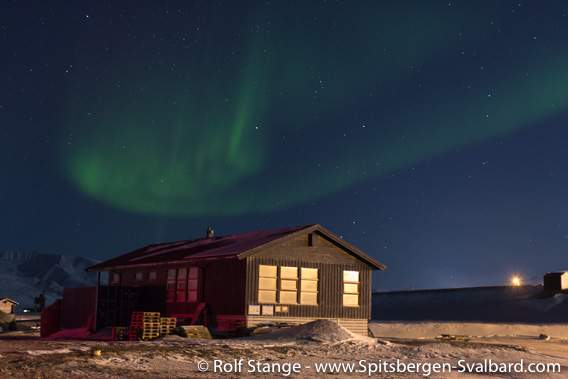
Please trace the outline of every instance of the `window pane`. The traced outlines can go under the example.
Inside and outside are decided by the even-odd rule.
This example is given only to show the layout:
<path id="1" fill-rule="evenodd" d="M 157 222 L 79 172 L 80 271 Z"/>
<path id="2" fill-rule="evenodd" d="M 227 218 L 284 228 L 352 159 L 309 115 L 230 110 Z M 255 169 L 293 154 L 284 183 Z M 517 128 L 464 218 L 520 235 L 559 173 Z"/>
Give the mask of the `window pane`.
<path id="1" fill-rule="evenodd" d="M 297 281 L 295 280 L 282 280 L 281 283 L 281 289 L 286 290 L 297 290 Z"/>
<path id="2" fill-rule="evenodd" d="M 301 275 L 302 279 L 318 279 L 318 269 L 306 268 L 301 268 Z"/>
<path id="3" fill-rule="evenodd" d="M 178 268 L 178 279 L 182 279 L 186 278 L 187 271 L 188 270 L 184 268 L 180 268 L 179 270 Z"/>
<path id="4" fill-rule="evenodd" d="M 168 293 L 168 300 L 166 301 L 170 302 L 174 302 L 175 300 L 175 291 L 173 290 L 169 290 Z"/>
<path id="5" fill-rule="evenodd" d="M 196 278 L 198 277 L 199 269 L 198 267 L 191 267 L 189 270 L 189 278 Z"/>
<path id="6" fill-rule="evenodd" d="M 186 281 L 178 281 L 177 284 L 177 289 L 182 290 L 180 289 L 185 289 L 186 285 Z"/>
<path id="7" fill-rule="evenodd" d="M 168 272 L 168 279 L 175 279 L 176 277 L 176 270 L 174 269 L 169 269 Z"/>
<path id="8" fill-rule="evenodd" d="M 358 284 L 349 284 L 345 283 L 344 286 L 344 293 L 358 294 Z"/>
<path id="9" fill-rule="evenodd" d="M 281 278 L 285 278 L 294 279 L 298 278 L 298 268 L 296 267 L 281 267 Z"/>
<path id="10" fill-rule="evenodd" d="M 343 273 L 345 282 L 359 282 L 359 272 L 355 271 L 344 271 Z"/>
<path id="11" fill-rule="evenodd" d="M 149 274 L 148 279 L 151 280 L 156 280 L 157 276 L 157 275 L 156 271 L 153 271 L 149 272 Z"/>
<path id="12" fill-rule="evenodd" d="M 318 282 L 316 281 L 301 280 L 301 289 L 302 291 L 313 292 L 317 292 L 317 286 Z"/>
<path id="13" fill-rule="evenodd" d="M 296 304 L 297 302 L 297 292 L 295 291 L 281 291 L 280 294 L 280 303 L 291 304 Z"/>
<path id="14" fill-rule="evenodd" d="M 276 301 L 276 291 L 259 290 L 259 302 L 268 303 L 275 303 Z"/>
<path id="15" fill-rule="evenodd" d="M 276 290 L 277 288 L 277 279 L 269 278 L 259 278 L 259 289 L 265 289 Z"/>
<path id="16" fill-rule="evenodd" d="M 189 291 L 188 294 L 188 302 L 196 302 L 197 300 L 197 291 Z"/>
<path id="17" fill-rule="evenodd" d="M 271 266 L 263 265 L 259 265 L 259 276 L 264 277 L 277 277 L 277 266 Z"/>
<path id="18" fill-rule="evenodd" d="M 197 290 L 198 284 L 198 279 L 190 279 L 188 282 L 188 289 L 191 290 Z"/>
<path id="19" fill-rule="evenodd" d="M 317 293 L 306 293 L 302 292 L 301 295 L 301 304 L 304 305 L 317 305 Z"/>
<path id="20" fill-rule="evenodd" d="M 185 300 L 185 290 L 179 291 L 179 290 L 177 291 L 176 300 L 178 302 L 184 302 Z"/>
<path id="21" fill-rule="evenodd" d="M 343 305 L 346 306 L 358 306 L 358 295 L 343 294 Z"/>
<path id="22" fill-rule="evenodd" d="M 142 280 L 142 278 L 143 276 L 141 272 L 137 272 L 135 275 L 135 280 L 138 281 Z"/>

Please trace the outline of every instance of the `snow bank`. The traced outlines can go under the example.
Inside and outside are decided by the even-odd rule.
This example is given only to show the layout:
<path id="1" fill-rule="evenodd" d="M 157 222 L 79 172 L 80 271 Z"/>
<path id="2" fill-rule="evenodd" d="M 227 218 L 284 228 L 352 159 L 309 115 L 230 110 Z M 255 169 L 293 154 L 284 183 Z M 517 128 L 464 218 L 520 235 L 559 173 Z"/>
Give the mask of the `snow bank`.
<path id="1" fill-rule="evenodd" d="M 332 321 L 328 320 L 316 320 L 299 326 L 283 329 L 262 335 L 249 338 L 260 341 L 291 342 L 296 341 L 300 342 L 333 343 L 356 339 L 358 337 L 343 327 Z"/>
<path id="2" fill-rule="evenodd" d="M 382 338 L 425 339 L 432 339 L 442 334 L 459 335 L 463 335 L 471 337 L 528 337 L 536 339 L 542 334 L 548 335 L 553 338 L 564 339 L 568 339 L 568 325 L 550 324 L 535 325 L 529 324 L 507 324 L 485 323 L 449 322 L 380 322 L 374 321 L 369 324 L 369 328 L 375 337 Z"/>

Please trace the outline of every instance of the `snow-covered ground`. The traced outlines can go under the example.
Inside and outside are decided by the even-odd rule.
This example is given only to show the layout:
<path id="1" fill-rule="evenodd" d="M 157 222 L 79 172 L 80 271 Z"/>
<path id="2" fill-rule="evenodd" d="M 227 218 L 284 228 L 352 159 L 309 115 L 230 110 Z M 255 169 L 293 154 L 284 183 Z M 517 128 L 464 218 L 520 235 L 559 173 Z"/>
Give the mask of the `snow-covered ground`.
<path id="1" fill-rule="evenodd" d="M 64 330 L 47 339 L 39 339 L 39 334 L 34 329 L 0 334 L 0 377 L 26 378 L 35 377 L 119 378 L 268 377 L 365 377 L 398 378 L 402 377 L 471 378 L 499 377 L 506 378 L 564 378 L 568 372 L 568 295 L 543 296 L 542 286 L 524 286 L 519 288 L 497 287 L 373 294 L 373 320 L 369 327 L 373 338 L 356 336 L 333 322 L 323 320 L 270 334 L 246 338 L 203 340 L 169 336 L 152 341 L 110 341 L 110 330 L 91 335 L 86 330 Z M 46 290 L 48 305 L 61 294 L 62 288 L 93 285 L 95 279 L 83 270 L 95 262 L 82 259 L 35 253 L 0 253 L 0 278 L 4 292 L 0 294 L 23 303 L 19 310 L 33 304 L 33 297 Z M 467 342 L 440 341 L 436 337 L 443 335 L 462 336 Z M 37 315 L 32 315 L 32 321 L 20 325 L 35 326 Z M 529 371 L 545 371 L 536 374 Z"/>
<path id="2" fill-rule="evenodd" d="M 535 374 L 529 371 L 543 371 L 538 377 L 565 378 L 568 371 L 568 327 L 564 325 L 519 325 L 440 323 L 372 323 L 371 328 L 376 338 L 356 336 L 331 321 L 321 320 L 302 326 L 255 337 L 219 340 L 202 340 L 168 336 L 153 341 L 135 342 L 96 341 L 97 335 L 89 335 L 84 331 L 64 331 L 48 340 L 0 339 L 0 376 L 25 377 L 56 377 L 60 376 L 101 378 L 120 377 L 136 378 L 159 377 L 178 378 L 201 377 L 318 377 L 365 377 L 398 378 L 402 377 L 471 378 L 499 377 L 534 378 Z M 435 337 L 442 334 L 464 334 L 469 336 L 470 342 L 440 342 Z"/>

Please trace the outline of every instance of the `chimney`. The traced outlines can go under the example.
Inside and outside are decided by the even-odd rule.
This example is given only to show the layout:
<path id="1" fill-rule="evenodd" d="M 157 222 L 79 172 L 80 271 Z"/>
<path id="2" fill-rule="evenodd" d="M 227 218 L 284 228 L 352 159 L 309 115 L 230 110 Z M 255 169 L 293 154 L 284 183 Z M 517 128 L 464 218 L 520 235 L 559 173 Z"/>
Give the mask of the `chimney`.
<path id="1" fill-rule="evenodd" d="M 210 227 L 208 227 L 206 233 L 206 238 L 212 238 L 214 234 L 214 230 Z"/>

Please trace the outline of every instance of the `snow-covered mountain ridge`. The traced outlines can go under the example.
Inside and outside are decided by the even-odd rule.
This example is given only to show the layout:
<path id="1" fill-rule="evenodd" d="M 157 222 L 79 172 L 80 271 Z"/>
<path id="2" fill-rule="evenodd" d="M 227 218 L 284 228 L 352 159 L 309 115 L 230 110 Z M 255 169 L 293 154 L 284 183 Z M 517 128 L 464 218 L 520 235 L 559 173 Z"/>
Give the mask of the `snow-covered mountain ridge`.
<path id="1" fill-rule="evenodd" d="M 45 292 L 46 306 L 51 304 L 57 298 L 61 298 L 64 288 L 70 288 L 96 285 L 97 277 L 96 273 L 86 273 L 85 269 L 100 262 L 94 260 L 80 257 L 36 252 L 0 252 L 0 298 L 7 297 L 20 303 L 16 311 L 21 312 L 26 308 L 34 308 L 34 298 Z"/>

